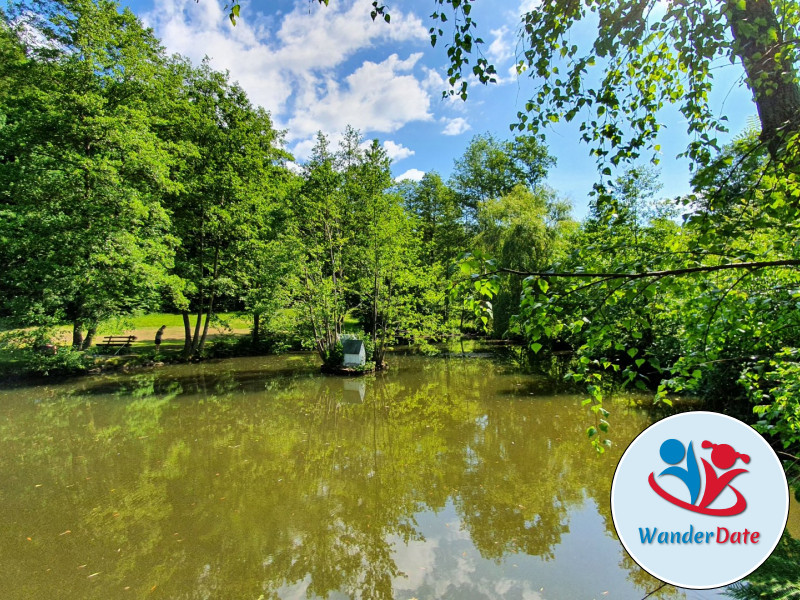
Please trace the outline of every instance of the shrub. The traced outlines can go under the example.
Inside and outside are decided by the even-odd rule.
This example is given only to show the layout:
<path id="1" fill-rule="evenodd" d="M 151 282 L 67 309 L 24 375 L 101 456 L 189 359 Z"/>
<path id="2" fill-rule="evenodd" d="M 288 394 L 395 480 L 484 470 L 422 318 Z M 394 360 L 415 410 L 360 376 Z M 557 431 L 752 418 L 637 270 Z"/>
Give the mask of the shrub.
<path id="1" fill-rule="evenodd" d="M 0 351 L 7 360 L 9 374 L 16 375 L 66 375 L 84 372 L 90 368 L 93 363 L 92 357 L 81 351 L 76 350 L 69 346 L 59 346 L 54 343 L 51 330 L 44 328 L 38 328 L 30 330 L 16 330 L 7 332 L 0 337 Z"/>

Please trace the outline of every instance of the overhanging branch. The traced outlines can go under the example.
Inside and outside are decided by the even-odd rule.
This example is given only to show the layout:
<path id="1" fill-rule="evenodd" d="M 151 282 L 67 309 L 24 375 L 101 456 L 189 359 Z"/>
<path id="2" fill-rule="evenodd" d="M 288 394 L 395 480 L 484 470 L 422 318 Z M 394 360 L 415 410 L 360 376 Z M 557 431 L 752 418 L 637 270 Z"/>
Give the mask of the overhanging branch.
<path id="1" fill-rule="evenodd" d="M 504 268 L 500 268 L 494 271 L 483 274 L 482 277 L 503 273 L 526 277 L 553 278 L 601 278 L 610 280 L 623 279 L 629 280 L 684 275 L 693 273 L 748 269 L 752 270 L 768 268 L 793 267 L 800 266 L 800 259 L 787 259 L 785 260 L 740 262 L 715 265 L 708 265 L 668 270 L 636 272 L 632 273 L 584 272 L 577 271 L 573 272 L 533 272 Z"/>

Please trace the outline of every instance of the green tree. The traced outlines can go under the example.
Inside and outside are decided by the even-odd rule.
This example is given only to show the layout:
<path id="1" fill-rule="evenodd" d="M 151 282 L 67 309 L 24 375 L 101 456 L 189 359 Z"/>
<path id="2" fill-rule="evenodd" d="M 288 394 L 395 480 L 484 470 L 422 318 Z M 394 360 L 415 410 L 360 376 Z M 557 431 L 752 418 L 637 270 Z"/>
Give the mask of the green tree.
<path id="1" fill-rule="evenodd" d="M 0 86 L 0 196 L 2 253 L 4 265 L 1 287 L 7 295 L 3 304 L 23 325 L 71 323 L 75 348 L 88 348 L 100 319 L 154 306 L 172 260 L 173 240 L 169 234 L 169 217 L 160 204 L 161 195 L 174 187 L 169 178 L 170 153 L 155 132 L 155 120 L 151 108 L 160 93 L 158 79 L 165 62 L 162 46 L 128 9 L 120 12 L 117 4 L 104 1 L 68 0 L 16 4 L 2 20 L 2 53 L 11 59 L 0 63 L 5 85 Z"/>
<path id="2" fill-rule="evenodd" d="M 557 197 L 554 191 L 543 186 L 538 186 L 532 190 L 521 183 L 498 198 L 490 199 L 480 205 L 478 220 L 480 233 L 475 239 L 475 244 L 508 268 L 524 271 L 541 271 L 561 261 L 566 255 L 568 242 L 578 226 L 569 216 L 570 210 L 569 203 Z M 518 277 L 505 277 L 493 302 L 493 334 L 499 338 L 506 334 L 513 316 L 518 312 L 522 283 Z"/>
<path id="3" fill-rule="evenodd" d="M 445 183 L 437 172 L 427 172 L 419 182 L 409 182 L 399 190 L 404 199 L 405 209 L 418 220 L 416 224 L 424 249 L 422 258 L 429 267 L 438 264 L 445 266 L 452 262 L 463 252 L 467 250 L 468 236 L 463 225 L 460 206 L 453 190 Z"/>
<path id="4" fill-rule="evenodd" d="M 184 71 L 185 89 L 173 111 L 175 140 L 188 148 L 176 174 L 182 188 L 166 200 L 173 219 L 173 229 L 180 242 L 176 256 L 175 274 L 182 279 L 182 285 L 175 297 L 177 308 L 182 312 L 185 330 L 184 357 L 202 353 L 216 303 L 223 298 L 237 298 L 242 296 L 259 266 L 253 262 L 271 235 L 273 206 L 283 199 L 287 174 L 282 162 L 289 156 L 280 149 L 281 135 L 274 128 L 269 114 L 261 108 L 253 107 L 242 88 L 229 80 L 228 74 L 213 71 L 205 61 L 198 69 L 180 63 L 175 67 Z M 190 315 L 191 311 L 197 316 L 192 332 Z"/>
<path id="5" fill-rule="evenodd" d="M 268 219 L 269 229 L 261 233 L 249 255 L 242 257 L 248 264 L 241 270 L 249 277 L 241 292 L 245 307 L 253 316 L 252 342 L 255 347 L 259 346 L 263 332 L 271 336 L 265 341 L 271 346 L 293 342 L 287 334 L 299 325 L 292 307 L 293 302 L 290 289 L 287 283 L 294 275 L 299 252 L 288 233 L 293 227 L 293 215 L 288 200 L 296 197 L 303 180 L 287 170 L 283 174 L 285 178 L 280 195 L 285 200 L 271 206 Z M 262 316 L 267 318 L 262 324 Z"/>
<path id="6" fill-rule="evenodd" d="M 411 220 L 420 245 L 419 260 L 425 268 L 420 274 L 426 281 L 417 296 L 424 299 L 416 314 L 426 315 L 428 319 L 438 318 L 442 332 L 448 332 L 456 326 L 460 312 L 454 309 L 450 291 L 457 276 L 456 264 L 458 257 L 471 247 L 472 239 L 463 220 L 461 207 L 454 191 L 443 181 L 438 173 L 428 171 L 419 182 L 405 182 L 397 188 L 404 200 L 404 206 Z"/>
<path id="7" fill-rule="evenodd" d="M 493 198 L 497 198 L 509 192 L 519 183 L 533 189 L 542 182 L 549 168 L 555 164 L 555 159 L 548 154 L 546 147 L 535 138 L 530 136 L 518 136 L 511 140 L 500 141 L 490 134 L 482 134 L 473 137 L 463 155 L 455 161 L 450 186 L 454 189 L 461 204 L 465 219 L 469 222 L 474 222 L 481 203 Z"/>
<path id="8" fill-rule="evenodd" d="M 386 308 L 393 292 L 387 288 L 397 267 L 402 259 L 398 250 L 402 243 L 401 228 L 405 217 L 396 197 L 385 193 L 392 183 L 389 157 L 375 138 L 363 154 L 358 180 L 361 190 L 356 216 L 364 217 L 363 240 L 360 245 L 366 253 L 365 284 L 361 289 L 371 310 L 371 330 L 375 361 L 378 366 L 383 364 L 388 326 Z M 383 322 L 379 324 L 379 313 Z"/>
<path id="9" fill-rule="evenodd" d="M 663 7 L 654 0 L 598 0 L 570 2 L 560 0 L 549 4 L 546 10 L 533 10 L 523 15 L 518 71 L 527 71 L 537 80 L 535 92 L 519 115 L 518 129 L 540 131 L 546 124 L 583 115 L 583 139 L 592 145 L 592 153 L 615 164 L 638 156 L 643 150 L 652 146 L 662 125 L 658 116 L 663 106 L 675 104 L 686 119 L 693 137 L 686 154 L 699 164 L 707 164 L 716 151 L 716 133 L 724 129 L 724 117 L 714 115 L 708 103 L 716 61 L 725 60 L 741 63 L 761 120 L 761 136 L 774 158 L 788 150 L 784 157 L 795 161 L 793 146 L 800 119 L 800 92 L 796 72 L 799 13 L 797 3 L 766 0 L 710 2 L 673 2 Z M 472 60 L 481 42 L 476 35 L 477 23 L 471 16 L 472 0 L 442 0 L 441 5 L 449 5 L 457 15 L 453 20 L 444 9 L 433 14 L 433 19 L 442 23 L 431 28 L 433 42 L 444 35 L 442 22 L 455 22 L 448 53 L 450 82 L 465 99 L 468 85 L 463 71 L 471 67 L 481 82 L 491 81 L 495 68 L 484 59 Z M 578 44 L 573 33 L 578 24 L 596 26 L 597 34 L 589 45 Z M 586 85 L 597 78 L 593 70 L 599 71 L 599 83 Z"/>
<path id="10" fill-rule="evenodd" d="M 294 246 L 299 249 L 294 276 L 291 283 L 304 321 L 314 342 L 315 348 L 324 362 L 329 362 L 343 331 L 344 321 L 347 312 L 346 287 L 349 283 L 345 268 L 346 260 L 345 253 L 349 251 L 347 234 L 351 224 L 347 221 L 348 213 L 341 187 L 342 175 L 336 168 L 335 157 L 330 149 L 328 139 L 320 132 L 310 158 L 303 168 L 303 184 L 293 206 L 294 214 L 290 238 Z"/>
<path id="11" fill-rule="evenodd" d="M 428 270 L 421 259 L 425 251 L 411 216 L 404 208 L 402 196 L 388 191 L 391 183 L 390 161 L 375 139 L 363 155 L 360 183 L 363 195 L 359 205 L 359 222 L 363 223 L 361 248 L 366 252 L 361 287 L 362 296 L 371 313 L 368 320 L 372 336 L 376 364 L 382 365 L 387 346 L 392 344 L 400 337 L 425 343 L 440 332 L 443 326 L 442 315 L 435 310 L 445 295 L 441 282 L 434 280 L 435 274 Z"/>

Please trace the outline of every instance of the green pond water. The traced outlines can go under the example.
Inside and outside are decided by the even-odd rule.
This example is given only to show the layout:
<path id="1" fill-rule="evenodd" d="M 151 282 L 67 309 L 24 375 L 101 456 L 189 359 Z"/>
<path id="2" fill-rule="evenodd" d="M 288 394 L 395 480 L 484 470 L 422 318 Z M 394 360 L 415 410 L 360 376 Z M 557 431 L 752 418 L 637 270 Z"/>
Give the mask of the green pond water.
<path id="1" fill-rule="evenodd" d="M 456 359 L 392 356 L 389 372 L 356 380 L 321 376 L 311 355 L 289 355 L 170 366 L 142 374 L 110 376 L 0 391 L 0 597 L 7 599 L 266 599 L 270 598 L 459 599 L 639 599 L 660 584 L 628 559 L 614 533 L 609 506 L 610 482 L 621 452 L 652 418 L 622 401 L 610 404 L 614 446 L 599 457 L 584 436 L 592 417 L 576 396 L 550 394 L 537 380 L 487 358 Z M 716 598 L 720 592 L 663 589 L 658 598 Z"/>

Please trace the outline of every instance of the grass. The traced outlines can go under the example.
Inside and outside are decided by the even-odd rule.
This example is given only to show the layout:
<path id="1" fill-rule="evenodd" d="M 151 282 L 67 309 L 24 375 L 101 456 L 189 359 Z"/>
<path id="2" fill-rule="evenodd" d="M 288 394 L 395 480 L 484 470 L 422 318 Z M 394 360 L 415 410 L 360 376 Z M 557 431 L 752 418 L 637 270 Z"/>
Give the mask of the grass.
<path id="1" fill-rule="evenodd" d="M 184 346 L 184 329 L 182 315 L 170 313 L 150 313 L 110 319 L 99 324 L 89 356 L 95 356 L 94 365 L 100 365 L 104 368 L 132 364 L 144 364 L 153 360 L 170 360 L 180 355 Z M 51 361 L 35 356 L 36 360 L 29 363 L 27 358 L 21 362 L 20 352 L 29 352 L 26 348 L 31 339 L 32 328 L 8 328 L 6 323 L 0 322 L 0 378 L 8 376 L 14 377 L 27 372 L 34 373 L 33 369 L 47 369 L 55 373 L 73 366 L 64 361 L 70 358 L 69 353 L 60 351 Z M 252 326 L 252 317 L 235 313 L 224 313 L 214 316 L 209 326 L 206 348 L 214 346 L 224 340 L 237 339 L 250 334 Z M 68 324 L 48 329 L 47 335 L 57 346 L 69 348 L 73 329 Z M 110 348 L 107 352 L 101 348 L 104 336 L 132 335 L 137 337 L 128 348 Z M 162 325 L 166 326 L 160 349 L 156 354 L 154 339 L 157 331 Z M 193 332 L 196 315 L 190 319 Z"/>
<path id="2" fill-rule="evenodd" d="M 362 328 L 359 322 L 357 317 L 350 312 L 348 312 L 345 316 L 343 329 L 344 333 L 356 333 L 360 332 Z"/>
<path id="3" fill-rule="evenodd" d="M 105 320 L 99 324 L 94 343 L 102 343 L 103 336 L 116 335 L 134 335 L 138 338 L 126 352 L 139 353 L 154 349 L 154 340 L 157 329 L 165 324 L 168 328 L 161 347 L 161 353 L 183 350 L 183 322 L 181 314 L 163 313 L 150 313 Z M 217 336 L 232 332 L 241 335 L 249 332 L 252 327 L 252 319 L 236 313 L 223 313 L 215 316 L 209 326 L 208 340 L 212 341 Z M 62 325 L 52 329 L 52 335 L 58 339 L 57 345 L 67 345 L 71 342 L 72 328 L 68 325 Z M 24 338 L 24 329 L 17 329 L 0 327 L 0 331 L 6 339 L 11 340 L 18 336 Z M 0 364 L 8 358 L 0 351 Z M 194 332 L 195 317 L 190 320 Z"/>
<path id="4" fill-rule="evenodd" d="M 116 319 L 111 319 L 102 323 L 99 330 L 104 331 L 111 329 L 117 330 L 132 329 L 151 329 L 156 330 L 163 325 L 170 327 L 184 327 L 181 314 L 163 313 L 149 313 Z M 213 316 L 212 325 L 226 325 L 232 329 L 248 329 L 252 327 L 252 318 L 235 313 L 223 313 Z M 194 326 L 196 316 L 191 316 L 191 325 Z"/>

